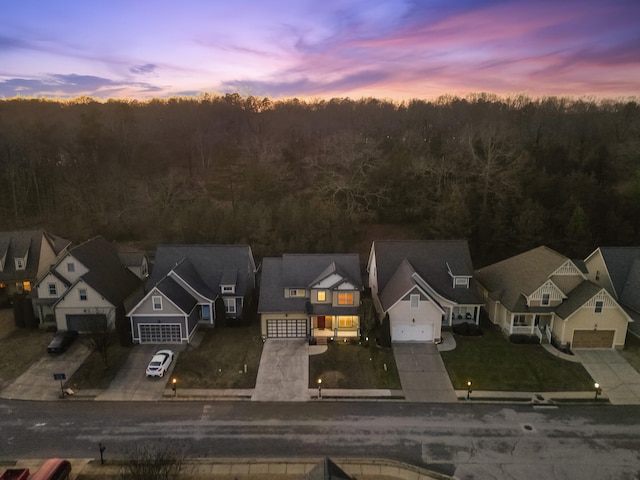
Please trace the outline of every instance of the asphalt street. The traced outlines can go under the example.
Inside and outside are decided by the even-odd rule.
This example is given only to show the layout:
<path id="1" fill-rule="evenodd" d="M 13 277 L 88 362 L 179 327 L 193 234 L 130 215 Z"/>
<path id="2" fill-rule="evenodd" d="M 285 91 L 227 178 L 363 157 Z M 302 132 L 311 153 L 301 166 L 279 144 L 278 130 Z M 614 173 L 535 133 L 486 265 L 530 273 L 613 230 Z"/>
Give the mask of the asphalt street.
<path id="1" fill-rule="evenodd" d="M 640 408 L 632 406 L 550 406 L 469 404 L 432 405 L 404 402 L 345 402 L 323 401 L 300 403 L 214 402 L 91 402 L 58 400 L 54 402 L 0 401 L 0 460 L 61 456 L 77 458 L 98 458 L 98 442 L 106 445 L 105 458 L 121 457 L 139 444 L 169 444 L 181 449 L 190 457 L 247 457 L 255 459 L 277 457 L 352 457 L 385 458 L 402 461 L 463 479 L 626 479 L 635 479 L 640 472 Z"/>

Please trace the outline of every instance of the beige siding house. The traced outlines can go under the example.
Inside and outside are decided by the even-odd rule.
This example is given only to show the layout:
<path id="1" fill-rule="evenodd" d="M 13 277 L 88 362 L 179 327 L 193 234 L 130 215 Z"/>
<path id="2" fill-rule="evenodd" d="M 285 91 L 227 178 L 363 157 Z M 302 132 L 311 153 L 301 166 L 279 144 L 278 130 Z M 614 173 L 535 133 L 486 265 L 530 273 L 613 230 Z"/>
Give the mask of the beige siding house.
<path id="1" fill-rule="evenodd" d="M 549 248 L 542 246 L 478 270 L 475 275 L 490 319 L 509 335 L 516 334 L 535 335 L 543 342 L 552 343 L 563 349 L 590 348 L 623 348 L 630 317 L 606 289 L 588 280 L 586 272 L 580 266 L 581 262 L 575 262 Z"/>
<path id="2" fill-rule="evenodd" d="M 358 311 L 362 287 L 358 254 L 288 254 L 281 257 L 264 258 L 258 310 L 261 318 L 262 336 L 267 338 L 299 337 L 323 341 L 327 338 L 344 338 L 360 336 L 360 319 Z"/>

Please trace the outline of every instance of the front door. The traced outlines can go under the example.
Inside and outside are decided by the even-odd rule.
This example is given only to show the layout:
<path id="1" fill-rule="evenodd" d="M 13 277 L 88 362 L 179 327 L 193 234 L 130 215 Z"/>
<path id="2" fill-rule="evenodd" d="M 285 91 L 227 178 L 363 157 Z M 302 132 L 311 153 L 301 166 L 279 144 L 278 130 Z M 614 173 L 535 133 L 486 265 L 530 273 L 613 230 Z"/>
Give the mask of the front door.
<path id="1" fill-rule="evenodd" d="M 324 329 L 325 327 L 325 316 L 318 316 L 317 319 L 317 328 L 320 329 Z"/>

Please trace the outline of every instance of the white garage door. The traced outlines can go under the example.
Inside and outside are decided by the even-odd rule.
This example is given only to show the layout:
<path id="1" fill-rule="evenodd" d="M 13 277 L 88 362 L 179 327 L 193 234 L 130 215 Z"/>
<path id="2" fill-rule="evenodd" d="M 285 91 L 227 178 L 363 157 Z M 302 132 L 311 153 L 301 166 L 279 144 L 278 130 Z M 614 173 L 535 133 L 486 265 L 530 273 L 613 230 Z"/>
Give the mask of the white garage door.
<path id="1" fill-rule="evenodd" d="M 267 337 L 272 338 L 288 338 L 307 337 L 307 319 L 272 319 L 267 321 Z"/>
<path id="2" fill-rule="evenodd" d="M 181 324 L 139 324 L 139 335 L 140 343 L 181 343 Z"/>
<path id="3" fill-rule="evenodd" d="M 415 324 L 410 325 L 394 325 L 391 332 L 392 340 L 397 342 L 406 341 L 419 341 L 424 342 L 429 341 L 433 341 L 433 332 L 434 328 L 433 324 L 423 325 Z"/>

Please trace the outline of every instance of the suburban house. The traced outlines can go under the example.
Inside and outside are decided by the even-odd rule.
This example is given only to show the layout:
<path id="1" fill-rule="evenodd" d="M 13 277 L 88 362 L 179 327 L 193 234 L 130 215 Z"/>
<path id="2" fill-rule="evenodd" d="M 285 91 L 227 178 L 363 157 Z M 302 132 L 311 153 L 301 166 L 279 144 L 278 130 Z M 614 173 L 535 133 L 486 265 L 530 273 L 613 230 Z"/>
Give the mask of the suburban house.
<path id="1" fill-rule="evenodd" d="M 67 250 L 61 257 L 42 277 L 36 284 L 36 297 L 33 301 L 34 308 L 43 325 L 55 323 L 58 330 L 73 330 L 84 332 L 114 328 L 116 319 L 125 320 L 124 300 L 130 295 L 143 287 L 141 280 L 121 264 L 116 246 L 101 236 L 97 236 L 87 241 Z"/>
<path id="2" fill-rule="evenodd" d="M 217 318 L 216 303 L 223 315 L 230 319 L 242 317 L 246 298 L 254 294 L 256 269 L 251 249 L 246 245 L 162 245 L 157 248 L 152 272 L 146 283 L 145 294 L 127 313 L 131 323 L 133 343 L 190 343 L 199 322 L 214 325 Z"/>
<path id="3" fill-rule="evenodd" d="M 264 338 L 275 338 L 290 337 L 313 338 L 323 343 L 329 337 L 339 338 L 356 337 L 360 336 L 360 324 L 359 309 L 362 284 L 358 254 L 286 254 L 281 257 L 268 257 L 263 260 L 260 295 L 258 309 L 261 319 L 262 334 Z"/>
<path id="4" fill-rule="evenodd" d="M 389 314 L 391 341 L 438 341 L 441 337 L 441 328 L 464 322 L 478 323 L 480 310 L 483 303 L 477 291 L 473 277 L 473 267 L 467 242 L 463 240 L 440 241 L 431 240 L 427 241 L 373 241 L 367 265 L 369 284 L 376 309 L 383 315 Z"/>
<path id="5" fill-rule="evenodd" d="M 542 342 L 548 342 L 562 348 L 620 348 L 624 346 L 629 316 L 607 289 L 588 280 L 581 262 L 575 262 L 548 247 L 542 246 L 477 270 L 475 275 L 485 300 L 489 318 L 507 334 L 537 335 Z"/>
<path id="6" fill-rule="evenodd" d="M 587 276 L 594 283 L 606 289 L 617 301 L 633 321 L 629 325 L 629 329 L 640 337 L 640 247 L 599 247 L 585 259 L 585 265 L 588 271 Z"/>
<path id="7" fill-rule="evenodd" d="M 42 230 L 0 232 L 0 297 L 8 297 L 26 292 L 30 292 L 37 281 L 57 260 L 59 255 L 70 245 L 69 241 L 56 236 Z"/>

